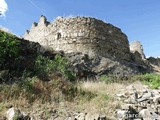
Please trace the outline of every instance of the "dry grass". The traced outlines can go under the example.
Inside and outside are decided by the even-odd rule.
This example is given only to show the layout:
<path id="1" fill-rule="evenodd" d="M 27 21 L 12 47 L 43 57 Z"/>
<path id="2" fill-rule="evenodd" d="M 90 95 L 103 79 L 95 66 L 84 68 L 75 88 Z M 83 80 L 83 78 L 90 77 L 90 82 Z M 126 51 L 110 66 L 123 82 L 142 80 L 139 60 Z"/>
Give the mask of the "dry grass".
<path id="1" fill-rule="evenodd" d="M 12 105 L 17 108 L 19 108 L 23 110 L 28 112 L 32 111 L 44 111 L 44 109 L 48 110 L 53 109 L 57 109 L 64 114 L 66 114 L 70 111 L 79 112 L 84 112 L 93 114 L 102 113 L 108 115 L 114 115 L 115 109 L 119 108 L 121 103 L 117 100 L 115 95 L 124 88 L 125 85 L 118 83 L 111 83 L 107 84 L 104 82 L 93 82 L 89 81 L 89 82 L 78 83 L 78 90 L 72 91 L 71 92 L 67 94 L 71 95 L 73 91 L 74 94 L 75 92 L 75 95 L 68 97 L 73 97 L 72 101 L 71 102 L 67 101 L 66 100 L 64 95 L 62 95 L 62 91 L 59 90 L 61 89 L 66 90 L 70 89 L 68 83 L 60 81 L 54 81 L 45 82 L 40 80 L 36 80 L 33 85 L 33 92 L 32 90 L 28 93 L 25 91 L 19 91 L 23 89 L 15 87 L 15 85 L 11 85 L 9 90 L 8 84 L 6 88 L 8 92 L 9 93 L 5 93 L 5 95 L 9 95 L 9 97 L 2 96 L 2 93 L 0 97 L 3 97 L 3 101 L 1 101 L 0 106 L 0 115 L 5 114 L 3 113 L 7 110 L 6 106 Z M 8 91 L 12 90 L 17 92 L 15 98 L 13 98 L 11 93 Z M 2 91 L 0 92 L 0 93 L 4 92 Z M 14 91 L 13 94 L 15 93 Z"/>
<path id="2" fill-rule="evenodd" d="M 55 80 L 48 82 L 43 81 L 38 79 L 39 78 L 32 78 L 32 80 L 27 82 L 18 83 L 10 84 L 11 85 L 6 84 L 0 85 L 0 116 L 2 116 L 6 110 L 8 106 L 12 105 L 13 107 L 20 108 L 28 109 L 28 108 L 32 109 L 32 107 L 38 104 L 41 105 L 49 103 L 50 104 L 54 103 L 58 103 L 65 100 L 64 99 L 62 93 L 62 89 L 66 89 L 61 87 L 65 87 L 65 86 L 63 82 L 59 80 Z M 67 87 L 67 83 L 66 81 L 66 85 Z"/>
<path id="3" fill-rule="evenodd" d="M 12 84 L 8 85 L 9 84 L 4 84 L 0 85 L 0 116 L 2 116 L 6 111 L 8 106 L 12 105 L 13 107 L 22 109 L 26 109 L 27 111 L 31 111 L 36 109 L 40 109 L 42 112 L 45 104 L 45 107 L 48 107 L 44 109 L 48 109 L 54 106 L 57 106 L 54 108 L 60 108 L 59 112 L 60 111 L 62 106 L 63 110 L 64 108 L 68 108 L 72 109 L 77 108 L 75 105 L 71 105 L 73 104 L 80 101 L 87 101 L 94 97 L 94 94 L 90 92 L 87 92 L 81 89 L 79 91 L 74 83 L 73 85 L 71 82 L 62 79 L 62 78 L 58 80 L 44 81 L 40 80 L 37 78 L 31 78 L 31 79 L 17 83 Z M 68 101 L 72 101 L 72 103 L 70 102 Z M 64 105 L 60 104 L 63 103 Z M 71 108 L 70 106 L 71 106 L 73 107 Z"/>
<path id="4" fill-rule="evenodd" d="M 16 85 L 4 85 L 7 93 L 3 93 L 5 91 L 1 90 L 1 93 L 5 94 L 0 96 L 4 98 L 3 99 L 0 104 L 0 116 L 4 115 L 7 109 L 6 107 L 11 105 L 17 108 L 19 108 L 23 111 L 32 112 L 36 110 L 37 111 L 44 111 L 44 109 L 48 110 L 52 109 L 56 109 L 66 115 L 67 111 L 83 112 L 88 112 L 92 114 L 99 113 L 113 114 L 114 110 L 119 107 L 120 103 L 116 101 L 115 96 L 115 94 L 119 92 L 123 87 L 123 85 L 122 84 L 114 83 L 107 84 L 103 82 L 87 82 L 79 83 L 78 85 L 80 90 L 74 92 L 79 92 L 75 95 L 79 95 L 71 102 L 67 102 L 64 98 L 64 97 L 59 90 L 58 84 L 59 86 L 65 87 L 62 82 L 56 81 L 45 82 L 38 80 L 37 79 L 33 86 L 33 90 L 28 93 L 21 88 L 20 88 Z M 13 94 L 9 91 L 12 90 Z M 65 89 L 69 89 L 67 88 L 62 88 Z M 13 96 L 14 93 L 14 97 Z"/>
<path id="5" fill-rule="evenodd" d="M 84 109 L 85 112 L 89 111 L 93 113 L 107 113 L 105 114 L 110 115 L 114 113 L 115 109 L 119 108 L 121 103 L 118 101 L 117 100 L 115 96 L 120 90 L 124 88 L 124 86 L 123 84 L 115 83 L 111 83 L 107 84 L 104 82 L 95 82 L 87 81 L 89 82 L 84 82 L 80 84 L 81 88 L 82 89 L 86 91 L 89 91 L 93 93 L 97 94 L 97 97 L 94 98 L 90 101 L 84 103 L 80 103 L 80 109 Z"/>
<path id="6" fill-rule="evenodd" d="M 113 83 L 107 84 L 104 82 L 93 82 L 87 81 L 89 82 L 85 82 L 81 84 L 81 88 L 85 90 L 93 92 L 99 94 L 107 94 L 111 96 L 116 95 L 114 94 L 120 91 L 118 90 L 121 90 L 124 86 L 124 85 L 117 83 Z"/>

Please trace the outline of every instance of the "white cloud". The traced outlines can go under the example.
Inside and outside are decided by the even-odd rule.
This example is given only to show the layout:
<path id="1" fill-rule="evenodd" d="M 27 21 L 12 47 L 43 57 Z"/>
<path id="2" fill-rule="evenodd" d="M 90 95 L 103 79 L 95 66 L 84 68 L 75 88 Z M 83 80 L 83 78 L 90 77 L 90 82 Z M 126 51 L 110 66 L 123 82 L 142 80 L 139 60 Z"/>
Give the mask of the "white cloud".
<path id="1" fill-rule="evenodd" d="M 5 12 L 8 10 L 8 6 L 5 0 L 0 0 L 0 16 L 5 16 Z"/>
<path id="2" fill-rule="evenodd" d="M 10 30 L 7 28 L 0 25 L 0 30 L 10 33 L 12 33 L 11 30 Z"/>

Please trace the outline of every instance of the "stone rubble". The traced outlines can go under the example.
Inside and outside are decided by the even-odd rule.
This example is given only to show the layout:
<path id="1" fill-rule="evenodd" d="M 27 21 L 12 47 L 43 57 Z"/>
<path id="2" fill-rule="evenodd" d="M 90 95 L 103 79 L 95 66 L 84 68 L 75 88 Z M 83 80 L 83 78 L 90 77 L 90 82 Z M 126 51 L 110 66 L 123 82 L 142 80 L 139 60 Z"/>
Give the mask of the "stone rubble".
<path id="1" fill-rule="evenodd" d="M 125 119 L 135 119 L 152 120 L 160 120 L 160 89 L 152 90 L 145 86 L 140 83 L 139 84 L 138 86 L 130 85 L 120 92 L 123 92 L 116 95 L 118 100 L 122 101 L 124 105 L 121 105 L 121 109 L 117 109 L 116 112 L 118 120 Z"/>
<path id="2" fill-rule="evenodd" d="M 13 107 L 11 108 L 9 108 L 6 113 L 6 117 L 2 120 L 8 119 L 6 120 L 45 120 L 43 119 L 52 120 L 108 120 L 106 116 L 105 115 L 97 114 L 92 115 L 94 114 L 84 113 L 73 113 L 73 114 L 68 116 L 68 117 L 66 116 L 62 116 L 57 114 L 59 113 L 55 113 L 50 116 L 47 117 L 49 118 L 43 117 L 44 111 L 42 111 L 39 113 L 38 114 L 34 113 L 32 114 L 34 115 L 28 115 L 23 112 L 20 111 L 20 110 Z M 114 120 L 112 117 L 111 120 Z"/>
<path id="3" fill-rule="evenodd" d="M 11 108 L 9 108 L 6 113 L 6 116 L 7 120 L 31 120 L 31 116 L 30 118 L 29 115 L 25 114 L 25 113 L 20 111 L 20 110 L 13 107 Z"/>

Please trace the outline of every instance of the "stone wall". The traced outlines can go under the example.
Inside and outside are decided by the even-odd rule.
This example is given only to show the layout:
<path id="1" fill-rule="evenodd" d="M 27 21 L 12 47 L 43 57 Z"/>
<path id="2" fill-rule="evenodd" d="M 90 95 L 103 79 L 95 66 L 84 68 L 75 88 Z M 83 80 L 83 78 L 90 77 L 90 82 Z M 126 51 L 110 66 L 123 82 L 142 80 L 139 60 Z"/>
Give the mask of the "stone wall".
<path id="1" fill-rule="evenodd" d="M 39 42 L 42 46 L 54 48 L 52 49 L 57 50 L 62 50 L 67 53 L 76 52 L 82 52 L 83 54 L 87 54 L 92 57 L 98 56 L 103 57 L 111 57 L 119 59 L 130 60 L 130 52 L 128 40 L 126 35 L 118 28 L 113 26 L 113 25 L 105 23 L 103 21 L 88 17 L 69 17 L 65 18 L 61 17 L 57 17 L 52 23 L 49 23 L 45 17 L 46 16 L 41 16 L 40 19 L 41 20 L 37 23 L 33 23 L 33 24 L 30 30 L 25 33 L 24 38 L 30 40 L 30 41 Z"/>

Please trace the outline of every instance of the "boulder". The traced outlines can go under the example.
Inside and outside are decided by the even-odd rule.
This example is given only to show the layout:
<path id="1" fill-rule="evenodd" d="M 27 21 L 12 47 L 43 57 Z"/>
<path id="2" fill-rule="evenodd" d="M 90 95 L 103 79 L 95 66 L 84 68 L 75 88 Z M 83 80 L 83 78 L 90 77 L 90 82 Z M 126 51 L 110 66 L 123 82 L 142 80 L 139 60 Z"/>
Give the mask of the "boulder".
<path id="1" fill-rule="evenodd" d="M 122 119 L 126 118 L 127 112 L 126 110 L 122 110 L 118 109 L 117 111 L 116 109 L 116 114 L 118 115 L 116 115 L 118 119 Z"/>
<path id="2" fill-rule="evenodd" d="M 75 116 L 75 120 L 85 120 L 86 114 L 87 113 L 76 113 Z"/>
<path id="3" fill-rule="evenodd" d="M 153 97 L 153 102 L 158 105 L 159 103 L 160 105 L 160 95 Z"/>
<path id="4" fill-rule="evenodd" d="M 22 113 L 20 110 L 13 107 L 11 108 L 9 108 L 6 113 L 6 118 L 9 120 L 30 120 L 32 119 L 28 116 L 30 115 L 26 115 L 23 111 Z"/>
<path id="5" fill-rule="evenodd" d="M 145 94 L 136 100 L 139 102 L 142 102 L 148 100 L 152 97 L 152 93 L 149 92 Z"/>
<path id="6" fill-rule="evenodd" d="M 105 115 L 97 114 L 87 114 L 85 120 L 107 120 L 107 117 Z"/>
<path id="7" fill-rule="evenodd" d="M 144 109 L 140 111 L 139 114 L 140 117 L 144 119 L 142 120 L 159 120 L 160 116 L 154 112 L 151 111 L 147 109 Z"/>

